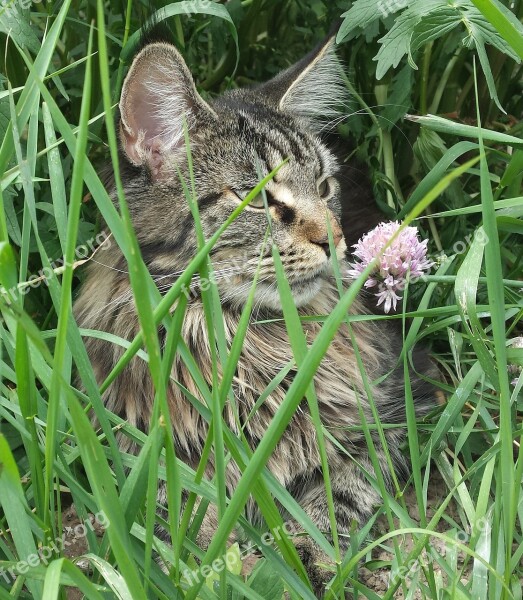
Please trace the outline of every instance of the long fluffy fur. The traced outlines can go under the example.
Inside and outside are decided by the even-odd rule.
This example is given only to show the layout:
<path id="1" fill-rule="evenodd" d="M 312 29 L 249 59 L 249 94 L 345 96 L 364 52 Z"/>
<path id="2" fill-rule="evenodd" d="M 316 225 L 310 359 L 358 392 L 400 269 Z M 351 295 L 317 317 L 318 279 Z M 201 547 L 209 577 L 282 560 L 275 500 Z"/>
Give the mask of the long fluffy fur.
<path id="1" fill-rule="evenodd" d="M 207 106 L 196 94 L 180 55 L 162 44 L 144 48 L 124 84 L 123 107 L 137 128 L 152 116 L 140 114 L 144 104 L 134 103 L 134 92 L 141 87 L 156 97 L 151 115 L 168 129 L 177 119 L 183 103 L 172 102 L 169 94 L 189 101 L 192 117 L 191 146 L 201 222 L 206 237 L 214 232 L 239 203 L 239 195 L 257 185 L 259 170 L 267 174 L 285 158 L 290 159 L 267 188 L 271 198 L 272 241 L 277 245 L 301 316 L 328 315 L 337 303 L 338 291 L 320 240 L 326 233 L 326 217 L 336 224 L 342 217 L 341 196 L 351 179 L 339 185 L 343 172 L 334 155 L 304 122 L 304 115 L 318 111 L 310 102 L 316 92 L 313 88 L 322 83 L 321 105 L 327 110 L 338 87 L 332 50 L 326 48 L 262 87 L 228 93 Z M 353 520 L 363 524 L 381 499 L 360 469 L 373 471 L 360 421 L 359 404 L 368 422 L 372 422 L 372 412 L 347 326 L 342 324 L 313 378 L 323 422 L 345 451 L 326 441 L 339 531 L 347 534 Z M 198 249 L 192 216 L 172 163 L 189 182 L 189 166 L 180 153 L 164 155 L 159 151 L 153 174 L 146 155 L 134 154 L 132 162 L 122 153 L 122 171 L 125 189 L 143 257 L 162 292 L 174 282 Z M 246 335 L 233 384 L 235 403 L 226 405 L 224 416 L 228 428 L 240 434 L 239 426 L 253 449 L 257 446 L 282 402 L 296 372 L 292 367 L 282 381 L 251 416 L 262 391 L 294 358 L 279 304 L 271 253 L 264 251 L 260 273 L 261 291 L 256 298 L 256 310 Z M 351 325 L 370 382 L 388 375 L 379 385 L 372 385 L 372 395 L 382 421 L 396 425 L 385 432 L 392 463 L 400 475 L 407 472 L 407 463 L 399 448 L 405 436 L 401 425 L 405 420 L 403 370 L 396 365 L 402 340 L 392 325 L 384 322 L 362 322 Z M 140 331 L 124 258 L 115 245 L 99 252 L 88 268 L 87 278 L 74 308 L 80 326 L 110 332 L 129 341 Z M 246 209 L 221 237 L 212 252 L 228 344 L 232 343 L 268 225 L 265 211 Z M 267 466 L 321 529 L 329 530 L 328 513 L 315 430 L 306 400 L 299 406 Z M 193 468 L 198 464 L 209 427 L 182 390 L 201 400 L 203 395 L 182 357 L 176 355 L 167 392 L 177 455 Z M 154 394 L 146 363 L 136 356 L 103 395 L 107 408 L 146 432 L 149 428 Z M 182 341 L 194 358 L 207 386 L 212 386 L 212 358 L 205 319 L 196 279 L 182 327 Z M 103 380 L 122 355 L 122 347 L 91 337 L 85 343 L 99 382 Z M 316 564 L 326 559 L 310 540 L 300 538 L 296 543 L 319 595 L 330 575 Z M 424 415 L 434 403 L 434 390 L 412 371 L 411 382 L 418 415 Z M 217 515 L 210 506 L 197 541 L 204 547 L 213 535 Z M 382 475 L 389 486 L 392 479 L 384 449 L 374 435 Z M 308 319 L 302 324 L 309 344 L 317 337 L 322 324 Z M 425 352 L 415 355 L 415 370 L 435 375 Z M 232 492 L 241 473 L 232 460 L 227 470 L 227 487 Z M 317 185 L 321 178 L 329 179 L 329 196 L 321 199 Z M 168 70 L 178 75 L 177 81 L 162 89 L 156 84 L 169 76 Z M 250 501 L 246 512 L 253 521 L 261 520 L 255 505 Z M 133 451 L 132 444 L 122 436 L 122 449 Z M 212 477 L 215 466 L 211 458 L 205 475 Z M 158 502 L 165 503 L 165 489 L 160 485 Z M 365 312 L 361 302 L 355 303 L 353 312 Z M 339 242 L 340 258 L 345 246 Z M 175 133 L 168 133 L 171 146 Z"/>

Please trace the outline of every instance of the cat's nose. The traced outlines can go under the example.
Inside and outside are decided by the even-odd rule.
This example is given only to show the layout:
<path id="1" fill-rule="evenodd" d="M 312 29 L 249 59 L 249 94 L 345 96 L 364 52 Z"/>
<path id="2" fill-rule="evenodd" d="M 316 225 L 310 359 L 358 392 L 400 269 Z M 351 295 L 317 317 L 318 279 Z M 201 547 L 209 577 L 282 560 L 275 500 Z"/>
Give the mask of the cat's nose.
<path id="1" fill-rule="evenodd" d="M 326 226 L 324 226 L 321 233 L 317 230 L 311 233 L 309 240 L 312 243 L 322 248 L 327 256 L 330 257 L 330 249 L 328 233 Z M 337 221 L 331 214 L 329 218 L 333 238 L 333 242 L 335 249 L 343 238 L 343 233 Z"/>

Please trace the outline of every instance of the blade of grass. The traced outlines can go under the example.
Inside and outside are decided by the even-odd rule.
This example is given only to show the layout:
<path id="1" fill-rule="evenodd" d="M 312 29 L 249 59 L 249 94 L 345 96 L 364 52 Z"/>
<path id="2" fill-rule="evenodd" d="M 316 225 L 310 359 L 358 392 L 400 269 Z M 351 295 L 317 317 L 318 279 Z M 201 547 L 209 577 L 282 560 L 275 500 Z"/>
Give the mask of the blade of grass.
<path id="1" fill-rule="evenodd" d="M 506 543 L 505 554 L 505 584 L 509 584 L 511 575 L 510 568 L 511 550 L 516 514 L 516 508 L 513 503 L 514 495 L 514 479 L 512 429 L 512 411 L 510 403 L 510 391 L 507 367 L 504 300 L 502 277 L 503 272 L 498 231 L 493 203 L 493 197 L 483 139 L 484 131 L 481 127 L 481 118 L 478 102 L 477 115 L 478 126 L 476 130 L 481 154 L 480 166 L 481 172 L 481 197 L 483 209 L 483 226 L 489 242 L 485 248 L 485 259 L 488 296 L 491 309 L 491 320 L 499 383 L 499 402 L 500 410 L 499 425 L 501 445 L 499 460 L 502 485 L 502 502 Z M 478 98 L 476 68 L 474 64 L 476 96 Z M 506 598 L 506 591 L 502 595 Z"/>
<path id="2" fill-rule="evenodd" d="M 22 561 L 31 556 L 38 555 L 32 532 L 31 515 L 20 480 L 20 475 L 16 463 L 8 445 L 6 438 L 0 433 L 0 501 L 19 557 Z M 36 598 L 42 597 L 43 588 L 41 582 L 31 579 L 27 579 L 26 584 L 31 594 Z"/>
<path id="3" fill-rule="evenodd" d="M 477 314 L 476 303 L 479 279 L 485 247 L 485 243 L 479 243 L 479 238 L 475 237 L 457 274 L 455 282 L 455 292 L 459 309 L 462 316 L 464 329 L 469 332 L 469 339 L 487 376 L 495 387 L 497 387 L 497 375 L 495 363 L 484 340 L 488 339 Z"/>
<path id="4" fill-rule="evenodd" d="M 286 278 L 283 265 L 276 244 L 272 243 L 272 254 L 282 308 L 288 335 L 296 365 L 300 369 L 307 353 L 307 342 L 302 326 L 289 283 Z M 330 477 L 328 459 L 319 407 L 313 381 L 311 379 L 306 395 L 312 420 L 316 429 L 317 443 L 320 456 L 323 479 L 324 479 L 332 538 L 335 551 L 335 561 L 338 568 L 341 561 L 341 557 L 332 487 Z"/>
<path id="5" fill-rule="evenodd" d="M 49 600 L 58 599 L 60 596 L 59 589 L 61 584 L 62 572 L 66 573 L 73 581 L 78 589 L 90 600 L 103 600 L 103 596 L 85 576 L 80 570 L 64 558 L 60 558 L 50 563 L 45 575 L 43 594 L 42 598 Z"/>
<path id="6" fill-rule="evenodd" d="M 434 188 L 444 175 L 448 168 L 461 157 L 469 152 L 477 150 L 477 144 L 463 141 L 458 143 L 447 151 L 434 167 L 418 185 L 404 206 L 398 214 L 398 220 L 402 220 L 422 199 L 430 190 Z"/>
<path id="7" fill-rule="evenodd" d="M 42 105 L 42 116 L 44 127 L 46 145 L 51 148 L 48 154 L 48 159 L 49 175 L 51 187 L 54 210 L 54 216 L 62 250 L 65 254 L 66 247 L 67 225 L 67 210 L 65 184 L 63 174 L 63 169 L 58 148 L 55 147 L 56 141 L 56 137 L 49 108 L 45 102 Z"/>
<path id="8" fill-rule="evenodd" d="M 126 254 L 129 270 L 129 276 L 138 318 L 149 358 L 148 366 L 155 392 L 150 429 L 155 432 L 158 426 L 160 415 L 164 419 L 170 432 L 170 416 L 167 402 L 166 387 L 164 383 L 159 336 L 157 327 L 154 321 L 152 299 L 158 297 L 159 293 L 150 276 L 141 257 L 139 245 L 135 234 L 120 175 L 118 146 L 112 114 L 112 105 L 105 30 L 105 18 L 103 2 L 98 0 L 97 5 L 98 38 L 100 75 L 104 109 L 106 113 L 106 126 L 117 195 L 124 228 Z M 157 484 L 156 469 L 158 465 L 155 461 L 151 466 L 147 491 L 148 499 L 146 511 L 147 517 L 147 527 L 145 576 L 144 580 L 147 588 L 152 558 L 152 547 L 156 508 Z M 158 438 L 158 444 L 164 440 L 164 428 Z"/>
<path id="9" fill-rule="evenodd" d="M 62 389 L 62 377 L 67 382 L 68 374 L 65 360 L 67 349 L 67 334 L 68 322 L 72 313 L 72 293 L 73 267 L 83 189 L 83 170 L 86 152 L 88 120 L 90 104 L 91 76 L 91 64 L 89 59 L 86 63 L 84 87 L 80 117 L 78 140 L 72 175 L 66 249 L 65 256 L 65 268 L 62 279 L 62 291 L 58 321 L 54 360 L 55 367 L 52 378 L 48 404 L 46 445 L 45 446 L 45 467 L 46 471 L 45 490 L 45 506 L 51 506 L 50 501 L 53 482 L 53 465 L 56 455 L 57 423 L 63 402 Z M 91 54 L 92 42 L 92 28 L 88 44 L 88 54 Z M 46 524 L 50 525 L 49 519 L 53 511 L 49 511 L 46 515 Z"/>
<path id="10" fill-rule="evenodd" d="M 66 391 L 66 398 L 74 430 L 84 466 L 98 506 L 103 511 L 106 520 L 109 524 L 106 531 L 111 543 L 111 549 L 118 564 L 118 568 L 130 591 L 133 599 L 141 599 L 146 596 L 138 574 L 136 566 L 132 558 L 131 546 L 124 515 L 103 449 L 93 430 L 92 426 L 79 403 L 71 391 Z"/>
<path id="11" fill-rule="evenodd" d="M 523 146 L 523 140 L 517 137 L 507 134 L 470 125 L 461 124 L 435 115 L 419 116 L 407 114 L 405 118 L 422 126 L 428 127 L 431 130 L 456 136 L 457 135 L 465 137 L 477 139 L 479 130 L 481 131 L 482 139 L 512 146 L 518 148 Z"/>

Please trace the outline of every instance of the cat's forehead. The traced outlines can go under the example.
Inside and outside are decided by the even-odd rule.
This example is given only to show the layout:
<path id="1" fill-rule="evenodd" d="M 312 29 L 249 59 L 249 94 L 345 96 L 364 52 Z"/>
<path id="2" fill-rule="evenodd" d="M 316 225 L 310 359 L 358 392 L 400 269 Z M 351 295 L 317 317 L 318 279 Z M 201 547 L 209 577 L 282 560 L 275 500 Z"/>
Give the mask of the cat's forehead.
<path id="1" fill-rule="evenodd" d="M 253 94 L 243 94 L 239 92 L 219 98 L 213 105 L 218 115 L 218 127 L 214 126 L 206 134 L 213 138 L 213 145 L 218 145 L 222 154 L 232 154 L 241 162 L 258 162 L 265 167 L 264 171 L 271 171 L 286 161 L 281 170 L 280 176 L 286 175 L 291 176 L 293 172 L 304 170 L 314 176 L 318 177 L 325 173 L 330 175 L 336 168 L 336 162 L 331 152 L 318 136 L 309 130 L 303 122 L 292 116 L 264 104 L 262 99 Z"/>

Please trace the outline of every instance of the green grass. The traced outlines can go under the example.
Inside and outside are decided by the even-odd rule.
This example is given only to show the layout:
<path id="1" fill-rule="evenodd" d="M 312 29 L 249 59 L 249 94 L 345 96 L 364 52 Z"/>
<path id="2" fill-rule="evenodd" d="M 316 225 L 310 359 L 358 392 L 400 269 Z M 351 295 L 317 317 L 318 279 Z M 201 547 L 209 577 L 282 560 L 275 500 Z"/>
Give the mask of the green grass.
<path id="1" fill-rule="evenodd" d="M 407 597 L 489 600 L 522 597 L 523 518 L 522 377 L 511 387 L 508 365 L 523 365 L 523 349 L 512 348 L 508 341 L 522 334 L 523 226 L 523 101 L 522 34 L 523 2 L 476 1 L 434 5 L 418 0 L 396 9 L 407 26 L 404 50 L 391 46 L 392 20 L 380 21 L 378 1 L 233 0 L 223 3 L 175 2 L 164 7 L 175 38 L 205 94 L 265 79 L 304 55 L 341 15 L 350 9 L 338 38 L 352 100 L 338 132 L 349 154 L 368 164 L 376 200 L 388 217 L 418 224 L 438 264 L 426 279 L 408 286 L 404 313 L 393 316 L 346 316 L 364 278 L 341 290 L 339 304 L 329 316 L 318 315 L 324 326 L 312 345 L 307 347 L 281 266 L 277 266 L 284 321 L 288 328 L 295 359 L 285 369 L 300 367 L 279 411 L 256 450 L 229 430 L 221 415 L 224 404 L 236 402 L 230 383 L 253 308 L 255 280 L 232 346 L 227 348 L 216 286 L 202 295 L 214 360 L 214 384 L 210 390 L 180 337 L 186 304 L 183 290 L 196 272 L 206 278 L 214 269 L 208 255 L 213 243 L 274 174 L 264 179 L 213 237 L 205 239 L 199 225 L 193 180 L 184 182 L 199 236 L 199 253 L 163 298 L 142 262 L 119 177 L 113 111 L 145 9 L 138 1 L 121 7 L 98 0 L 33 3 L 29 11 L 12 2 L 15 18 L 0 9 L 0 35 L 6 48 L 0 87 L 0 281 L 4 291 L 0 305 L 0 598 L 66 598 L 65 586 L 78 587 L 87 598 L 232 598 L 282 598 L 285 588 L 292 598 L 314 598 L 304 568 L 288 535 L 276 536 L 273 544 L 262 544 L 263 533 L 242 517 L 246 500 L 253 495 L 272 533 L 285 527 L 278 504 L 299 522 L 335 564 L 329 598 L 341 598 L 344 586 L 368 599 L 379 597 L 358 575 L 357 565 L 391 572 L 388 599 L 400 588 Z M 325 449 L 330 432 L 323 427 L 311 377 L 340 323 L 391 318 L 403 321 L 405 373 L 415 343 L 429 343 L 443 374 L 446 403 L 422 423 L 416 423 L 408 381 L 406 399 L 411 481 L 397 483 L 394 497 L 386 493 L 381 475 L 365 474 L 385 500 L 369 524 L 351 536 L 349 552 L 343 554 L 338 543 Z M 120 340 L 98 331 L 80 331 L 71 316 L 72 302 L 83 275 L 74 250 L 98 234 L 103 219 L 126 257 L 142 330 L 135 340 Z M 321 532 L 264 466 L 303 397 L 308 402 L 322 456 L 333 536 Z M 176 352 L 183 357 L 201 396 L 186 395 L 210 425 L 207 444 L 196 472 L 176 459 L 165 390 Z M 136 354 L 148 362 L 156 390 L 151 431 L 146 435 L 104 410 L 101 394 Z M 32 559 L 64 534 L 63 507 L 73 501 L 81 522 L 102 510 L 110 524 L 99 538 L 88 528 L 85 538 L 90 575 L 56 547 L 45 560 Z M 236 567 L 189 585 L 183 575 L 225 556 L 227 535 L 238 525 L 264 551 L 251 576 L 240 575 L 238 549 L 229 550 Z M 81 336 L 100 336 L 126 349 L 106 381 L 98 387 Z M 172 548 L 154 537 L 156 490 L 159 478 L 167 481 Z M 194 542 L 207 503 L 218 505 L 219 529 L 205 553 Z M 108 197 L 97 171 L 109 155 L 117 178 L 117 205 Z M 225 466 L 232 459 L 242 468 L 243 476 L 230 499 L 225 492 Z M 115 433 L 122 432 L 141 448 L 137 456 L 118 452 Z M 376 426 L 381 437 L 387 424 L 361 422 L 373 462 L 377 460 L 370 433 Z M 202 476 L 210 452 L 216 453 L 216 477 L 210 482 Z M 157 325 L 165 328 L 168 342 L 160 349 Z M 407 497 L 414 499 L 419 519 L 409 515 Z M 442 504 L 429 500 L 436 480 Z M 167 575 L 153 557 L 159 553 L 170 569 Z M 50 276 L 45 284 L 34 281 L 43 268 Z M 101 428 L 93 430 L 88 414 L 94 411 Z M 189 504 L 182 510 L 181 490 L 189 490 Z M 424 561 L 404 576 L 422 551 Z M 369 533 L 380 515 L 381 533 Z M 383 562 L 376 560 L 378 551 L 389 552 Z M 259 402 L 279 383 L 273 381 Z M 441 554 L 436 539 L 447 547 Z"/>

